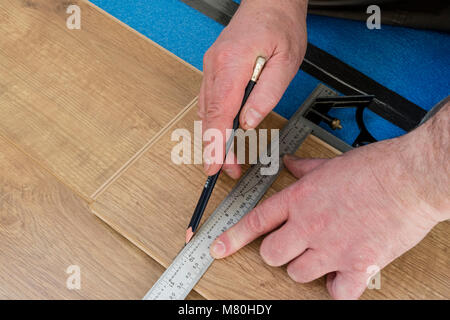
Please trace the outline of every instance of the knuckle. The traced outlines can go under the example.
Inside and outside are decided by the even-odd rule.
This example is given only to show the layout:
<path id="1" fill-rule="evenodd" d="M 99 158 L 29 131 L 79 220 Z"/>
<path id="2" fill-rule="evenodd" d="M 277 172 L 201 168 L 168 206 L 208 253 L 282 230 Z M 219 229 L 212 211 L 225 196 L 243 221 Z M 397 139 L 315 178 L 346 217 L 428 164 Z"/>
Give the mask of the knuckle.
<path id="1" fill-rule="evenodd" d="M 224 44 L 219 45 L 219 47 L 217 51 L 216 50 L 212 56 L 212 58 L 213 62 L 219 66 L 226 65 L 235 60 L 234 46 L 231 46 L 224 43 Z"/>
<path id="2" fill-rule="evenodd" d="M 285 250 L 285 245 L 283 240 L 278 237 L 269 236 L 265 238 L 260 248 L 260 254 L 265 263 L 271 266 L 276 267 L 281 266 L 280 262 L 280 257 L 282 257 Z"/>
<path id="3" fill-rule="evenodd" d="M 197 110 L 197 115 L 200 120 L 203 120 L 204 119 L 205 113 L 204 114 L 203 110 L 199 110 L 201 109 Z"/>
<path id="4" fill-rule="evenodd" d="M 235 101 L 235 95 L 236 91 L 235 88 L 235 84 L 232 77 L 226 74 L 218 76 L 214 82 L 212 90 L 212 94 L 210 104 L 216 104 L 223 105 L 229 103 L 228 99 L 229 100 Z"/>
<path id="5" fill-rule="evenodd" d="M 205 115 L 205 109 L 203 105 L 200 105 L 200 101 L 199 103 L 199 107 L 197 109 L 197 114 L 200 119 L 203 119 Z"/>
<path id="6" fill-rule="evenodd" d="M 287 51 L 280 52 L 278 56 L 279 61 L 281 62 L 288 63 L 294 60 L 293 59 L 294 54 L 291 53 L 290 50 L 285 50 Z"/>
<path id="7" fill-rule="evenodd" d="M 308 220 L 306 220 L 304 224 L 303 231 L 308 235 L 314 235 L 319 234 L 325 229 L 326 223 L 326 219 L 324 218 L 324 214 L 319 214 L 315 215 L 311 215 Z"/>
<path id="8" fill-rule="evenodd" d="M 264 232 L 265 228 L 265 226 L 262 211 L 258 208 L 256 208 L 250 212 L 247 217 L 246 222 L 246 229 L 252 233 L 255 234 L 260 234 Z"/>
<path id="9" fill-rule="evenodd" d="M 223 114 L 223 108 L 221 103 L 216 102 L 212 102 L 208 104 L 206 112 L 206 117 L 209 121 L 213 120 L 217 120 L 220 119 Z"/>
<path id="10" fill-rule="evenodd" d="M 279 57 L 279 61 L 284 64 L 290 66 L 299 66 L 301 62 L 302 58 L 302 56 L 298 49 L 296 51 L 293 47 L 292 50 L 288 50 L 281 53 L 280 53 Z"/>
<path id="11" fill-rule="evenodd" d="M 293 199 L 295 203 L 298 203 L 298 201 L 302 201 L 304 198 L 308 196 L 308 188 L 307 184 L 301 182 L 303 181 L 301 180 L 297 181 L 289 190 L 290 191 L 288 196 L 292 199 Z"/>
<path id="12" fill-rule="evenodd" d="M 228 102 L 232 101 L 231 97 L 233 93 L 232 83 L 231 85 L 225 85 L 221 86 L 220 90 L 216 91 L 214 95 L 206 105 L 206 118 L 209 120 L 219 120 L 222 122 L 226 119 L 230 118 L 234 118 L 233 111 Z"/>
<path id="13" fill-rule="evenodd" d="M 349 260 L 350 265 L 350 269 L 357 272 L 366 272 L 370 265 L 376 265 L 377 255 L 374 250 L 368 247 L 364 246 L 362 247 L 361 247 L 357 250 L 355 250 L 352 256 Z"/>
<path id="14" fill-rule="evenodd" d="M 304 203 L 306 199 L 310 198 L 312 194 L 313 195 L 317 193 L 317 188 L 314 182 L 309 181 L 306 179 L 302 179 L 295 182 L 289 189 L 289 193 L 285 196 L 287 196 L 291 205 L 297 206 L 301 203 Z"/>
<path id="15" fill-rule="evenodd" d="M 204 55 L 203 60 L 204 64 L 207 64 L 216 67 L 216 68 L 229 63 L 235 60 L 237 54 L 235 53 L 236 49 L 236 44 L 228 44 L 227 42 L 221 41 L 222 42 L 217 42 L 212 46 L 208 49 Z"/>

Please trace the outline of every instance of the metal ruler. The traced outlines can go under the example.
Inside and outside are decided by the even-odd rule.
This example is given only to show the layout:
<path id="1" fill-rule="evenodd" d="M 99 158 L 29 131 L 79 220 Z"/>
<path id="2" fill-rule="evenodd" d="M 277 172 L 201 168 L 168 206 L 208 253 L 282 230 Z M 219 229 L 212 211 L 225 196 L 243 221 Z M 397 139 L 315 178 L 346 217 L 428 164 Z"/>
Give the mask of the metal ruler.
<path id="1" fill-rule="evenodd" d="M 180 252 L 172 263 L 145 296 L 143 300 L 167 300 L 172 299 L 177 300 L 184 299 L 193 288 L 212 263 L 214 259 L 210 256 L 209 249 L 211 244 L 218 236 L 236 223 L 256 205 L 276 179 L 283 167 L 281 158 L 278 172 L 273 175 L 261 175 L 261 168 L 265 166 L 259 163 L 252 166 L 238 182 L 228 195 L 219 205 L 214 212 L 197 232 L 195 236 Z M 312 131 L 324 130 L 301 116 L 318 96 L 324 96 L 337 95 L 334 91 L 320 84 L 313 92 L 280 132 L 279 139 L 279 155 L 294 154 L 301 144 Z"/>

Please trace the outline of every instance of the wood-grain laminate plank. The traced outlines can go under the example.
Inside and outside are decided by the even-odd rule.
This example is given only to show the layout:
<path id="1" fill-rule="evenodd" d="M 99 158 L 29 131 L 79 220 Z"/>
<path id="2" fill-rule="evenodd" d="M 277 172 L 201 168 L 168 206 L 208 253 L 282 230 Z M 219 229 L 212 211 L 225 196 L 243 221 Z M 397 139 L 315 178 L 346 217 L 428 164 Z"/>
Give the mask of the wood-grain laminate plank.
<path id="1" fill-rule="evenodd" d="M 0 299 L 141 299 L 148 288 L 148 283 L 155 281 L 164 268 L 92 214 L 84 201 L 20 151 L 0 137 Z M 69 290 L 65 284 L 69 276 L 66 271 L 70 265 L 77 265 L 80 269 L 81 288 L 77 290 Z"/>
<path id="2" fill-rule="evenodd" d="M 0 134 L 50 171 L 86 199 L 90 199 L 108 179 L 181 111 L 198 93 L 202 74 L 197 70 L 157 45 L 85 1 L 33 0 L 3 0 L 0 4 Z M 81 30 L 71 30 L 66 27 L 67 14 L 66 10 L 69 5 L 78 5 L 81 10 Z"/>
<path id="3" fill-rule="evenodd" d="M 170 157 L 171 149 L 175 144 L 167 133 L 102 194 L 91 207 L 96 214 L 164 266 L 168 266 L 183 245 L 185 230 L 205 179 L 204 174 L 200 165 L 174 165 Z M 261 238 L 232 256 L 223 260 L 216 261 L 194 289 L 208 299 L 315 299 L 328 298 L 323 278 L 307 284 L 297 284 L 288 277 L 285 268 L 275 268 L 265 265 L 258 253 Z M 427 238 L 416 247 L 382 271 L 382 290 L 368 290 L 362 297 L 366 299 L 381 298 L 450 298 L 448 271 L 449 224 L 445 223 L 436 227 Z M 296 154 L 305 157 L 334 157 L 339 153 L 316 138 L 309 137 Z M 234 183 L 229 177 L 221 175 L 208 206 L 203 222 L 231 189 Z M 265 197 L 272 194 L 295 182 L 294 177 L 284 170 Z M 192 110 L 172 128 L 184 128 L 192 130 L 196 111 Z M 279 128 L 287 121 L 272 113 L 261 126 L 265 128 Z"/>

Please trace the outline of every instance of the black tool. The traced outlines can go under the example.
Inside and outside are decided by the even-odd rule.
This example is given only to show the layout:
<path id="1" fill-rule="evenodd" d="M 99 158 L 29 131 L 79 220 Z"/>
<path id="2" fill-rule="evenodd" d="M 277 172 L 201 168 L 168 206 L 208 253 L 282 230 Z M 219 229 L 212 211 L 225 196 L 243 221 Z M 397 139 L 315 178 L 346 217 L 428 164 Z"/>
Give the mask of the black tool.
<path id="1" fill-rule="evenodd" d="M 324 97 L 316 98 L 311 108 L 307 114 L 307 118 L 311 118 L 312 121 L 316 120 L 325 122 L 331 129 L 343 129 L 339 119 L 333 118 L 326 113 L 331 109 L 350 108 L 356 108 L 356 121 L 360 132 L 352 145 L 353 147 L 357 147 L 372 143 L 377 141 L 369 132 L 363 120 L 363 115 L 365 108 L 370 108 L 371 103 L 374 103 L 375 97 L 374 95 L 353 95 L 349 96 L 342 96 Z"/>

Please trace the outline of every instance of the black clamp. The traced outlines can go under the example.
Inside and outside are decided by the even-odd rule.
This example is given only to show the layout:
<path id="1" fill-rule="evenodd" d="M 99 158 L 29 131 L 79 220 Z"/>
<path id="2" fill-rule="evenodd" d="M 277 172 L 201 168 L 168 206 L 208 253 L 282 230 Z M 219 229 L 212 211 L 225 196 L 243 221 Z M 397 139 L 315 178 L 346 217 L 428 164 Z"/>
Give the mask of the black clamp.
<path id="1" fill-rule="evenodd" d="M 322 97 L 316 98 L 310 109 L 306 112 L 305 117 L 310 120 L 317 123 L 322 121 L 328 125 L 332 130 L 342 129 L 341 121 L 328 115 L 328 112 L 332 109 L 356 108 L 356 113 L 355 118 L 360 132 L 352 145 L 353 147 L 357 147 L 369 144 L 377 141 L 370 133 L 365 125 L 363 117 L 364 109 L 368 107 L 374 100 L 374 95 L 353 95 L 351 96 L 338 96 Z"/>

